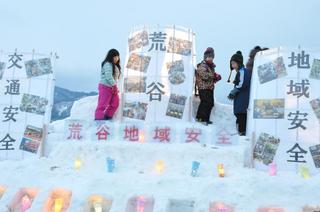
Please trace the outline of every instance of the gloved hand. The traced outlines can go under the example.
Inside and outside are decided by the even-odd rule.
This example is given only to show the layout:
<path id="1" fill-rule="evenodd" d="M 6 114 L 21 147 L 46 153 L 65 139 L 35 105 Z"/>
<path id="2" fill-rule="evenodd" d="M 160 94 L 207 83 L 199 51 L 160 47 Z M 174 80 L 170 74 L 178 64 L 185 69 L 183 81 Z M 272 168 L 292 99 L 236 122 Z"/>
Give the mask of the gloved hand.
<path id="1" fill-rule="evenodd" d="M 214 75 L 214 81 L 215 83 L 221 80 L 222 79 L 220 74 L 219 74 L 215 72 Z"/>
<path id="2" fill-rule="evenodd" d="M 230 100 L 233 100 L 237 95 L 240 91 L 239 89 L 235 88 L 232 90 L 231 91 L 228 96 L 229 101 Z"/>

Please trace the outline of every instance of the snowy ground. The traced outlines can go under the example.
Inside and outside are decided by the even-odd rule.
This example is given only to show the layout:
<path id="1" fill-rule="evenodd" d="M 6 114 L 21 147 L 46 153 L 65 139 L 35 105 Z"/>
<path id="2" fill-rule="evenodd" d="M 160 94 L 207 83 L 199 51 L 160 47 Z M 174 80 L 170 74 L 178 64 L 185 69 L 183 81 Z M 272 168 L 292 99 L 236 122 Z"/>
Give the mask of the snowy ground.
<path id="1" fill-rule="evenodd" d="M 92 194 L 100 194 L 113 199 L 111 212 L 122 212 L 126 210 L 127 202 L 132 196 L 141 195 L 155 198 L 154 212 L 166 212 L 169 199 L 191 200 L 195 202 L 194 211 L 199 212 L 209 211 L 209 203 L 215 201 L 221 201 L 236 208 L 236 211 L 252 212 L 263 206 L 279 206 L 290 212 L 300 211 L 304 205 L 320 205 L 320 176 L 315 176 L 306 180 L 294 173 L 279 172 L 277 176 L 271 177 L 266 173 L 252 169 L 244 168 L 243 163 L 245 150 L 250 142 L 244 138 L 240 140 L 238 145 L 227 147 L 202 146 L 198 144 L 149 144 L 119 142 L 109 143 L 95 143 L 88 141 L 66 143 L 62 138 L 63 120 L 52 124 L 50 128 L 54 132 L 49 135 L 47 152 L 50 156 L 36 160 L 27 160 L 19 162 L 13 161 L 0 161 L 0 185 L 5 185 L 7 189 L 0 201 L 0 211 L 6 211 L 6 206 L 18 190 L 23 187 L 33 187 L 41 189 L 29 211 L 40 211 L 51 189 L 58 188 L 64 188 L 72 191 L 71 205 L 68 211 L 82 212 L 88 196 Z M 76 103 L 71 113 L 72 117 L 88 119 L 92 114 L 96 97 L 88 97 Z M 217 104 L 213 114 L 214 128 L 221 124 L 229 124 L 231 130 L 234 122 L 231 111 L 231 107 Z M 108 173 L 105 160 L 109 155 L 116 160 L 116 168 L 114 173 Z M 196 160 L 201 163 L 198 177 L 190 177 L 191 163 Z M 164 160 L 166 169 L 160 174 L 155 171 L 155 160 Z M 218 163 L 224 163 L 226 174 L 225 178 L 219 178 L 216 169 Z M 80 156 L 83 162 L 83 167 L 79 170 L 74 169 L 74 158 Z M 173 212 L 187 212 L 177 210 Z"/>

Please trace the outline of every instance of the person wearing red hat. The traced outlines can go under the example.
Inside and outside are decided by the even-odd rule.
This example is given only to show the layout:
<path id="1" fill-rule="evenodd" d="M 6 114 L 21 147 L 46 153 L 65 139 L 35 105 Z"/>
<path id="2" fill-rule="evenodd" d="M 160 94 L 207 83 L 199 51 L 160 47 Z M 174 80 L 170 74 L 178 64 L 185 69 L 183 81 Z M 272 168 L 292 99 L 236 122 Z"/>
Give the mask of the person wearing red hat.
<path id="1" fill-rule="evenodd" d="M 213 62 L 214 56 L 214 48 L 208 47 L 204 53 L 204 58 L 202 62 L 197 65 L 196 74 L 196 86 L 198 87 L 200 102 L 197 112 L 196 119 L 197 121 L 206 124 L 204 125 L 212 124 L 212 121 L 210 121 L 210 117 L 211 111 L 214 105 L 214 91 L 215 83 L 222 79 L 219 74 L 214 71 L 216 66 Z"/>

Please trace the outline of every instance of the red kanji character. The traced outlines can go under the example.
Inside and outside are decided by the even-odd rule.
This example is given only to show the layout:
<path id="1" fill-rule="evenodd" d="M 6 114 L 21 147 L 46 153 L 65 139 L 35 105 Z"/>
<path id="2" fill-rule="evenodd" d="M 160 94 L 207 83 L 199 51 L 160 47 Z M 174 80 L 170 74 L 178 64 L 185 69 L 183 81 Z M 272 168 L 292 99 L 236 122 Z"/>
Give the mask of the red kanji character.
<path id="1" fill-rule="evenodd" d="M 128 127 L 127 125 L 125 129 L 124 128 L 125 136 L 124 134 L 124 139 L 128 139 L 130 141 L 134 142 L 139 141 L 139 129 L 134 126 Z"/>
<path id="2" fill-rule="evenodd" d="M 106 125 L 101 125 L 97 128 L 97 132 L 96 135 L 98 136 L 98 140 L 107 140 L 109 134 L 110 135 L 109 131 L 108 133 L 109 127 Z"/>
<path id="3" fill-rule="evenodd" d="M 231 144 L 230 139 L 230 135 L 225 131 L 221 131 L 218 135 L 218 144 Z"/>
<path id="4" fill-rule="evenodd" d="M 200 140 L 198 140 L 198 136 L 201 135 L 201 129 L 188 128 L 185 131 L 186 136 L 187 134 L 187 138 L 185 142 L 187 143 L 194 142 L 200 142 Z"/>
<path id="5" fill-rule="evenodd" d="M 82 130 L 82 126 L 83 127 L 80 123 L 73 123 L 69 125 L 70 134 L 68 138 L 66 139 L 70 139 L 79 140 L 83 137 L 80 134 Z"/>
<path id="6" fill-rule="evenodd" d="M 159 139 L 161 143 L 162 142 L 169 142 L 170 140 L 170 128 L 166 127 L 167 128 L 160 128 L 159 130 L 158 126 L 155 130 L 155 137 L 154 135 L 153 139 Z"/>

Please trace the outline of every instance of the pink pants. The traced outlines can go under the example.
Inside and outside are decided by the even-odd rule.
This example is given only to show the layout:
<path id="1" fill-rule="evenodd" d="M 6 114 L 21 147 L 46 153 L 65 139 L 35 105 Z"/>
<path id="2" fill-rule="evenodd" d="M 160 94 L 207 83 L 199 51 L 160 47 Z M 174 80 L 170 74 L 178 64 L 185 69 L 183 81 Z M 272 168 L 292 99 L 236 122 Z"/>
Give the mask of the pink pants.
<path id="1" fill-rule="evenodd" d="M 119 99 L 118 90 L 117 88 L 115 89 L 111 87 L 109 87 L 100 83 L 98 87 L 99 92 L 98 103 L 95 113 L 95 120 L 101 120 L 105 119 L 106 116 L 110 118 L 112 118 L 117 109 L 119 105 Z"/>

